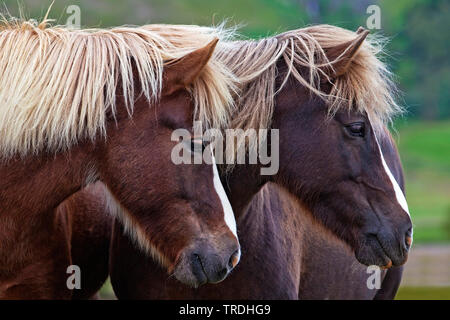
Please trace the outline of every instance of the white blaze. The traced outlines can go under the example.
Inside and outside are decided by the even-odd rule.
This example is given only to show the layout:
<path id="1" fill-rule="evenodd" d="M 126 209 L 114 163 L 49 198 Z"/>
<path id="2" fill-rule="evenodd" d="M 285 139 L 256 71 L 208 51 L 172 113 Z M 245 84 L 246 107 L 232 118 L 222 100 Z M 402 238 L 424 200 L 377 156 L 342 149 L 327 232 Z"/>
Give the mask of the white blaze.
<path id="1" fill-rule="evenodd" d="M 231 232 L 235 235 L 236 239 L 238 239 L 237 235 L 237 231 L 235 217 L 230 203 L 223 186 L 219 175 L 214 155 L 211 148 L 214 178 L 213 180 L 215 189 L 220 199 L 224 212 L 224 219 Z"/>
<path id="2" fill-rule="evenodd" d="M 409 210 L 405 196 L 395 178 L 391 172 L 385 160 L 379 143 L 375 133 L 374 132 L 375 140 L 376 142 L 379 150 L 382 163 L 385 170 L 393 186 L 397 201 L 405 212 L 407 213 L 411 220 L 411 218 L 409 211 Z M 411 231 L 411 240 L 412 238 L 412 229 Z"/>
<path id="3" fill-rule="evenodd" d="M 410 216 L 410 215 L 406 199 L 401 189 L 393 175 L 390 170 L 385 160 L 379 143 L 377 139 L 375 138 L 377 143 L 381 158 L 382 163 L 385 170 L 393 186 L 396 196 L 396 198 L 398 202 L 405 212 Z"/>

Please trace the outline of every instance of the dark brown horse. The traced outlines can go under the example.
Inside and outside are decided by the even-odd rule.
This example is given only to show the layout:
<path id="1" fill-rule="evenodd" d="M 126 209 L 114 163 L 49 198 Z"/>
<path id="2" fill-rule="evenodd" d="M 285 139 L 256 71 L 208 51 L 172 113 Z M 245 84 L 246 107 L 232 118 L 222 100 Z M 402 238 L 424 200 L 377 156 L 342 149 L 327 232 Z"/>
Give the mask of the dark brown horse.
<path id="1" fill-rule="evenodd" d="M 68 267 L 75 263 L 87 272 L 86 289 L 79 294 L 80 298 L 90 298 L 104 279 L 106 243 L 101 235 L 110 231 L 110 222 L 96 215 L 95 208 L 100 205 L 120 220 L 143 250 L 154 257 L 181 281 L 192 286 L 221 281 L 238 262 L 240 253 L 233 218 L 215 165 L 175 165 L 171 160 L 171 152 L 175 143 L 170 137 L 174 128 L 191 128 L 196 107 L 207 108 L 212 97 L 215 105 L 225 104 L 231 81 L 208 63 L 216 44 L 216 40 L 190 53 L 174 48 L 160 36 L 140 28 L 117 28 L 110 30 L 80 31 L 47 27 L 46 23 L 20 22 L 4 22 L 0 29 L 0 74 L 0 147 L 2 158 L 0 169 L 0 299 L 38 298 L 70 298 L 74 296 L 66 282 Z M 95 206 L 83 207 L 72 215 L 70 196 L 85 186 L 100 180 L 106 187 L 92 186 L 89 202 Z M 98 265 L 92 260 L 101 250 L 103 254 Z"/>
<path id="2" fill-rule="evenodd" d="M 261 176 L 259 165 L 236 165 L 231 173 L 225 177 L 232 206 L 239 220 L 240 234 L 245 234 L 244 256 L 242 264 L 223 286 L 224 290 L 206 287 L 194 291 L 166 281 L 166 277 L 136 253 L 131 253 L 126 239 L 115 238 L 113 244 L 111 273 L 113 285 L 119 298 L 257 298 L 340 297 L 335 291 L 325 294 L 328 283 L 322 283 L 322 295 L 308 292 L 308 285 L 303 285 L 303 280 L 320 275 L 320 271 L 305 273 L 301 265 L 322 270 L 319 261 L 327 263 L 322 274 L 330 281 L 330 263 L 352 262 L 341 267 L 351 269 L 335 289 L 339 289 L 346 285 L 354 285 L 354 273 L 361 278 L 361 265 L 354 266 L 353 254 L 361 264 L 388 267 L 403 265 L 407 258 L 407 253 L 411 244 L 412 228 L 405 199 L 399 185 L 386 161 L 382 150 L 390 138 L 382 126 L 383 119 L 390 116 L 395 106 L 389 92 L 389 82 L 385 68 L 375 56 L 373 44 L 364 45 L 367 31 L 355 33 L 329 26 L 318 26 L 286 33 L 277 37 L 254 42 L 241 42 L 225 45 L 218 56 L 232 66 L 235 60 L 235 72 L 247 81 L 234 124 L 241 128 L 262 127 L 270 120 L 272 128 L 280 130 L 280 170 L 275 176 Z M 263 190 L 258 201 L 250 203 L 254 196 L 269 182 L 278 183 L 285 191 Z M 376 291 L 369 292 L 356 280 L 363 293 L 348 297 L 373 298 Z M 270 109 L 270 97 L 261 106 L 259 96 L 278 92 Z M 325 254 L 335 251 L 342 258 L 333 260 L 334 255 L 320 255 L 313 245 L 320 245 Z M 393 156 L 396 175 L 401 182 L 401 171 L 395 156 Z M 251 80 L 239 71 L 238 66 L 256 75 Z M 136 268 L 131 272 L 129 266 L 118 261 L 124 257 Z M 144 282 L 141 276 L 148 266 L 148 281 Z M 270 68 L 261 62 L 268 59 L 275 62 Z M 274 88 L 269 90 L 266 84 L 272 81 Z M 290 201 L 285 200 L 287 192 L 292 194 Z M 321 282 L 317 276 L 310 284 Z M 309 238 L 307 231 L 316 230 Z M 391 145 L 386 152 L 395 152 Z M 336 243 L 326 249 L 326 243 Z M 257 61 L 252 70 L 251 61 Z M 306 256 L 310 264 L 303 263 Z M 258 66 L 262 71 L 254 71 Z M 247 266 L 246 271 L 238 272 Z"/>
<path id="3" fill-rule="evenodd" d="M 100 181 L 90 185 L 66 199 L 56 210 L 55 219 L 54 218 L 55 225 L 54 229 L 58 231 L 54 241 L 64 243 L 64 250 L 55 255 L 53 259 L 61 254 L 70 255 L 70 264 L 78 266 L 81 272 L 80 284 L 81 288 L 75 290 L 71 290 L 71 295 L 72 299 L 89 299 L 96 298 L 96 294 L 104 283 L 109 275 L 109 252 L 111 232 L 114 219 L 110 212 L 104 212 L 108 207 L 109 193 L 106 187 Z M 70 294 L 67 293 L 57 298 L 70 297 Z M 67 265 L 67 260 L 63 262 Z M 70 274 L 66 274 L 66 279 Z"/>
<path id="4" fill-rule="evenodd" d="M 135 299 L 365 299 L 394 299 L 401 279 L 402 266 L 394 267 L 381 273 L 381 288 L 368 288 L 367 283 L 368 278 L 367 267 L 357 262 L 350 247 L 314 219 L 312 213 L 284 189 L 269 182 L 253 197 L 248 207 L 243 212 L 235 211 L 239 216 L 237 223 L 243 257 L 240 263 L 226 281 L 216 285 L 206 285 L 196 289 L 191 289 L 168 277 L 165 271 L 156 264 L 153 259 L 140 252 L 127 237 L 122 235 L 121 227 L 116 224 L 112 254 L 111 275 L 116 293 L 120 298 Z M 399 157 L 393 141 L 383 139 L 381 146 L 386 160 L 394 175 L 403 189 L 403 176 Z M 78 203 L 89 203 L 89 198 L 79 194 Z M 98 215 L 105 216 L 104 208 L 98 207 Z"/>

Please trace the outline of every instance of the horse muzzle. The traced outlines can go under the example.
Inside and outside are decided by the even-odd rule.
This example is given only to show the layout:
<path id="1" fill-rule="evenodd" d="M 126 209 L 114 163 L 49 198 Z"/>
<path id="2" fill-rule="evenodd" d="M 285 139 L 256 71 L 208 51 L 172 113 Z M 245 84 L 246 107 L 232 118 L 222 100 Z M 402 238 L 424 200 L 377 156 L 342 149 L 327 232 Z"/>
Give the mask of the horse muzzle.
<path id="1" fill-rule="evenodd" d="M 193 287 L 198 287 L 204 284 L 209 283 L 215 284 L 224 280 L 239 262 L 241 253 L 238 241 L 229 241 L 228 243 L 220 245 L 220 247 L 216 247 L 206 241 L 201 241 L 183 252 L 180 257 L 179 261 L 174 270 L 174 275 L 180 282 Z"/>

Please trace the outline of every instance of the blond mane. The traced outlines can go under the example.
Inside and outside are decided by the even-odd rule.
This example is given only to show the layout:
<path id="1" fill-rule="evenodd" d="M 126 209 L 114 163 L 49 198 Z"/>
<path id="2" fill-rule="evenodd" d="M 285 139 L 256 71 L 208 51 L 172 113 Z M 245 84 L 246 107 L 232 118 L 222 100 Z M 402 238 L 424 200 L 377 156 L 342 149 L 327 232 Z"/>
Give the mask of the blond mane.
<path id="1" fill-rule="evenodd" d="M 235 95 L 236 105 L 229 127 L 245 129 L 270 128 L 276 93 L 277 61 L 282 58 L 288 67 L 286 76 L 281 82 L 281 86 L 278 91 L 283 87 L 289 76 L 293 76 L 296 80 L 315 94 L 326 101 L 331 115 L 340 109 L 350 110 L 356 107 L 359 111 L 367 113 L 374 127 L 379 134 L 385 132 L 381 128 L 403 109 L 396 102 L 396 88 L 391 74 L 382 59 L 384 41 L 381 37 L 369 36 L 364 42 L 345 74 L 334 79 L 327 78 L 332 82 L 332 90 L 327 94 L 321 87 L 321 79 L 328 76 L 323 72 L 325 66 L 331 67 L 334 61 L 329 61 L 325 53 L 326 49 L 355 39 L 356 33 L 336 26 L 320 25 L 289 31 L 279 35 L 258 40 L 241 40 L 234 30 L 226 30 L 222 26 L 210 28 L 191 26 L 163 26 L 154 25 L 145 27 L 161 34 L 175 44 L 184 37 L 196 40 L 191 35 L 200 33 L 217 36 L 220 40 L 213 58 L 225 64 L 239 80 L 239 95 Z M 199 115 L 200 120 L 211 115 Z M 301 75 L 308 69 L 307 76 Z M 191 41 L 190 46 L 196 43 Z"/>
<path id="2" fill-rule="evenodd" d="M 151 104 L 160 97 L 164 64 L 179 58 L 193 50 L 205 46 L 214 36 L 199 35 L 195 41 L 199 46 L 175 46 L 161 35 L 141 27 L 118 27 L 110 29 L 96 29 L 74 30 L 64 26 L 50 26 L 48 19 L 40 23 L 33 20 L 26 21 L 12 18 L 3 18 L 0 25 L 0 154 L 3 159 L 18 154 L 22 156 L 43 151 L 59 151 L 67 149 L 82 139 L 93 139 L 106 134 L 106 117 L 109 111 L 115 116 L 116 108 L 116 92 L 119 85 L 128 112 L 132 116 L 134 100 L 142 94 Z M 218 127 L 228 125 L 229 113 L 233 108 L 234 77 L 219 61 L 211 61 L 189 89 L 193 95 L 196 114 L 207 114 L 209 118 L 208 125 Z M 134 75 L 139 81 L 142 92 L 135 92 Z M 133 64 L 137 73 L 133 75 Z"/>
<path id="3" fill-rule="evenodd" d="M 367 113 L 377 131 L 403 109 L 395 101 L 396 90 L 391 74 L 380 57 L 383 52 L 383 39 L 372 36 L 365 40 L 346 73 L 333 80 L 331 93 L 322 91 L 320 79 L 324 77 L 323 66 L 332 66 L 325 54 L 327 48 L 355 39 L 357 33 L 334 26 L 320 25 L 294 30 L 272 37 L 255 40 L 241 40 L 235 30 L 218 27 L 205 27 L 186 25 L 148 25 L 140 27 L 119 27 L 111 29 L 72 30 L 63 26 L 50 27 L 45 19 L 42 23 L 4 19 L 0 25 L 0 132 L 0 153 L 4 156 L 49 150 L 63 150 L 84 138 L 94 138 L 99 134 L 104 135 L 106 130 L 106 114 L 108 110 L 115 112 L 115 92 L 120 80 L 128 111 L 132 114 L 134 98 L 142 94 L 151 102 L 159 98 L 164 62 L 175 59 L 203 46 L 216 37 L 220 40 L 212 59 L 199 77 L 190 88 L 195 104 L 195 118 L 202 121 L 205 128 L 225 128 L 256 129 L 270 127 L 276 93 L 277 61 L 283 58 L 288 67 L 281 89 L 290 75 L 328 104 L 330 115 L 340 109 L 351 109 L 357 107 L 359 111 Z M 134 92 L 131 59 L 135 61 L 142 92 Z M 308 76 L 303 76 L 301 69 L 307 67 Z"/>

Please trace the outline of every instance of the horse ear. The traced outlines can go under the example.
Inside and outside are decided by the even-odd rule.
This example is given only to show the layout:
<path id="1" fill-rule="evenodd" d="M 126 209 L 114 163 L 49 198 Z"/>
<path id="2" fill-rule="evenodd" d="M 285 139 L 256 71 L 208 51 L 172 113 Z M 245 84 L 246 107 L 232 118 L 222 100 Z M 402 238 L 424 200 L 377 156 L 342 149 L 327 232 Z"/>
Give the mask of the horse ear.
<path id="1" fill-rule="evenodd" d="M 169 95 L 179 90 L 184 89 L 192 83 L 199 75 L 210 59 L 218 42 L 217 37 L 204 47 L 196 50 L 164 66 L 164 78 L 162 95 Z"/>
<path id="2" fill-rule="evenodd" d="M 340 44 L 334 47 L 328 48 L 327 47 L 325 51 L 328 59 L 330 61 L 333 68 L 326 68 L 329 70 L 325 70 L 330 77 L 335 78 L 345 74 L 353 59 L 356 55 L 359 49 L 369 33 L 369 31 L 361 27 L 360 26 L 356 32 L 357 37 L 353 40 Z"/>
<path id="3" fill-rule="evenodd" d="M 362 27 L 361 26 L 359 27 L 358 28 L 356 32 L 356 34 L 360 34 L 364 31 L 367 31 Z"/>

